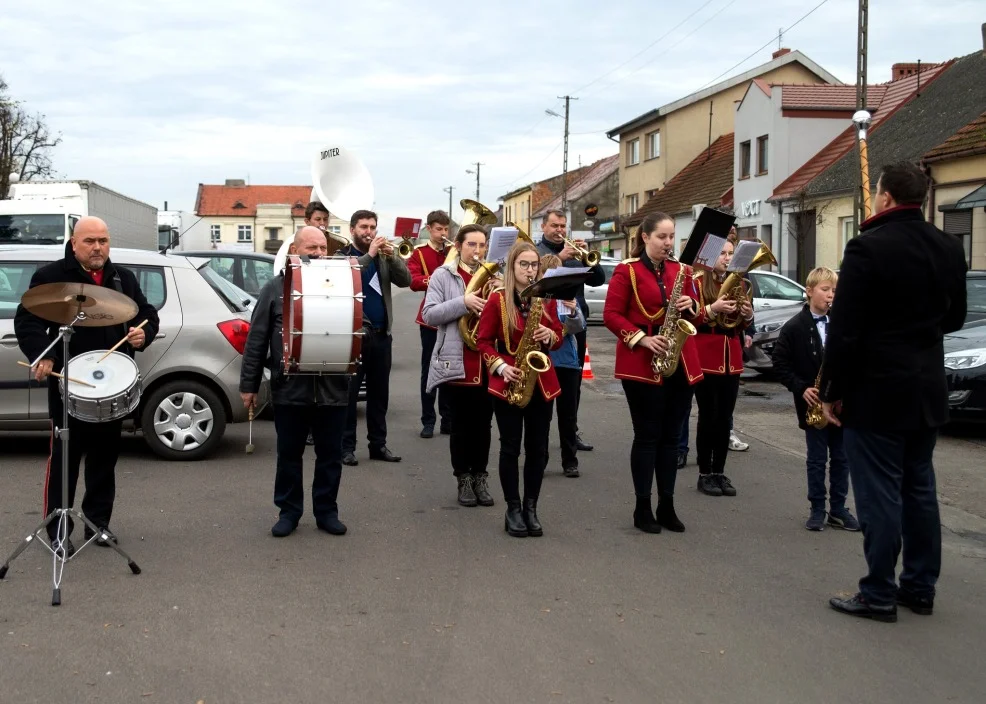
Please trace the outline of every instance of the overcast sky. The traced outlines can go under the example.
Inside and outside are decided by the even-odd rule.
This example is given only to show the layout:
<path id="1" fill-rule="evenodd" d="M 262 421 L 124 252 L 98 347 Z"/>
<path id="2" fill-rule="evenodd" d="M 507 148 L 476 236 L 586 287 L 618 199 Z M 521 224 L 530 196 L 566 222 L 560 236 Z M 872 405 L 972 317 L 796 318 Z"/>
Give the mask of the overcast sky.
<path id="1" fill-rule="evenodd" d="M 646 111 L 770 60 L 778 29 L 790 27 L 822 0 L 619 0 L 609 3 L 587 0 L 502 0 L 468 7 L 464 2 L 333 1 L 121 0 L 4 1 L 0 21 L 0 70 L 14 97 L 47 116 L 48 124 L 64 138 L 52 156 L 61 178 L 90 179 L 161 208 L 193 209 L 198 184 L 243 178 L 254 184 L 310 184 L 310 160 L 319 148 L 339 143 L 357 152 L 372 174 L 382 230 L 398 215 L 422 217 L 432 208 L 448 208 L 447 186 L 453 185 L 456 218 L 459 198 L 475 196 L 475 177 L 465 171 L 481 160 L 481 201 L 495 210 L 497 197 L 516 187 L 561 172 L 563 120 L 545 115 L 546 108 L 563 113 L 560 95 L 573 94 L 569 168 L 615 153 L 618 147 L 604 132 Z M 894 61 L 942 61 L 981 49 L 981 4 L 968 0 L 874 0 L 870 3 L 869 82 L 887 81 Z M 845 83 L 855 82 L 857 3 L 851 0 L 829 0 L 784 36 L 783 46 L 800 50 Z"/>

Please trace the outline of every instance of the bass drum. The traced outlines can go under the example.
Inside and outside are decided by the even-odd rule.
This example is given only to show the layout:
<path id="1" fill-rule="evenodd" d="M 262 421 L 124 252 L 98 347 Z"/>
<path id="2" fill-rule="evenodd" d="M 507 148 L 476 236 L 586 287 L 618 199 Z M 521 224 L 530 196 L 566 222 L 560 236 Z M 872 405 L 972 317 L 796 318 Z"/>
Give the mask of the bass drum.
<path id="1" fill-rule="evenodd" d="M 361 268 L 356 258 L 313 259 L 306 262 L 299 255 L 289 255 L 285 266 L 283 297 L 283 373 L 288 374 L 355 374 L 361 351 L 362 333 L 362 289 Z"/>
<path id="2" fill-rule="evenodd" d="M 69 381 L 67 411 L 73 418 L 92 423 L 103 423 L 125 418 L 137 408 L 141 395 L 141 379 L 138 367 L 134 360 L 126 354 L 114 351 L 105 360 L 99 361 L 106 354 L 106 350 L 97 350 L 71 358 L 68 365 L 71 378 L 86 382 L 89 386 Z M 59 381 L 59 390 L 64 393 L 64 376 Z"/>

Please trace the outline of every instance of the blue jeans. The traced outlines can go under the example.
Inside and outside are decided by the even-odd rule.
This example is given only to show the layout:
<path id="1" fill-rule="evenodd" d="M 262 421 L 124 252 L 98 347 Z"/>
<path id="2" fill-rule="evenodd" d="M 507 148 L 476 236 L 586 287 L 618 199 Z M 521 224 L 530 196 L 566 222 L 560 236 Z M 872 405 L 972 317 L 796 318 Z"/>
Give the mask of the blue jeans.
<path id="1" fill-rule="evenodd" d="M 904 431 L 877 431 L 846 428 L 844 435 L 856 505 L 864 539 L 863 547 L 869 573 L 859 581 L 859 591 L 867 601 L 876 605 L 894 604 L 896 589 L 895 573 L 897 561 L 903 546 L 903 569 L 899 580 L 900 588 L 915 596 L 933 598 L 941 566 L 941 530 L 934 469 L 932 460 L 937 437 L 936 429 Z"/>
<path id="2" fill-rule="evenodd" d="M 274 503 L 280 510 L 280 516 L 298 524 L 304 512 L 303 458 L 308 434 L 310 430 L 314 441 L 315 461 L 312 488 L 313 515 L 319 520 L 330 515 L 338 515 L 337 497 L 341 479 L 342 438 L 347 412 L 347 406 L 328 406 L 275 404 L 273 408 L 277 438 L 277 461 L 274 491 Z"/>
<path id="3" fill-rule="evenodd" d="M 836 513 L 844 509 L 849 485 L 849 467 L 845 452 L 843 428 L 830 425 L 822 429 L 808 427 L 805 431 L 807 455 L 806 463 L 807 471 L 808 499 L 812 509 L 824 510 L 826 503 L 826 488 L 825 483 L 826 465 L 829 464 L 829 499 L 831 513 Z"/>

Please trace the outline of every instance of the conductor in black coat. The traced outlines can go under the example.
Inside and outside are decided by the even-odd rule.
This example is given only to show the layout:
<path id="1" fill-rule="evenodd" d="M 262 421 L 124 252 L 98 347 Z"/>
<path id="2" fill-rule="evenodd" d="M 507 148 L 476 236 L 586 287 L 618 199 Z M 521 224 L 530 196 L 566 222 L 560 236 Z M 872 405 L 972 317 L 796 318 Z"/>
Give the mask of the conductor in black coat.
<path id="1" fill-rule="evenodd" d="M 869 572 L 859 583 L 859 593 L 848 599 L 831 599 L 832 608 L 847 614 L 895 622 L 898 604 L 924 614 L 931 614 L 941 562 L 941 536 L 935 477 L 932 460 L 938 429 L 948 421 L 948 400 L 942 336 L 962 328 L 966 313 L 966 261 L 961 241 L 926 222 L 921 209 L 930 181 L 916 165 L 907 162 L 885 166 L 878 180 L 874 216 L 861 223 L 860 235 L 847 243 L 832 311 L 820 388 L 824 411 L 830 422 L 843 425 L 854 494 L 864 536 L 864 550 Z M 896 562 L 903 545 L 903 569 L 897 586 Z"/>
<path id="2" fill-rule="evenodd" d="M 144 350 L 156 337 L 159 327 L 158 311 L 147 302 L 134 274 L 125 268 L 114 265 L 110 259 L 110 234 L 105 222 L 95 217 L 83 217 L 77 223 L 65 250 L 65 257 L 38 269 L 32 277 L 29 288 L 52 283 L 79 283 L 110 288 L 127 296 L 138 305 L 137 316 L 125 325 L 94 327 L 75 327 L 69 342 L 69 359 L 96 350 L 109 350 L 126 335 L 128 341 L 116 350 L 133 358 L 137 350 Z M 115 499 L 115 468 L 118 458 L 123 419 L 98 423 L 84 422 L 69 415 L 69 507 L 73 506 L 82 456 L 86 455 L 85 474 L 86 491 L 81 507 L 83 515 L 117 541 L 108 528 Z M 51 450 L 47 466 L 45 484 L 44 515 L 65 506 L 62 495 L 62 445 L 53 430 L 62 423 L 62 400 L 57 379 L 50 378 L 51 372 L 60 372 L 63 366 L 61 341 L 39 362 L 34 372 L 36 381 L 48 380 L 48 406 L 52 427 Z M 58 337 L 60 324 L 40 318 L 19 305 L 15 314 L 14 327 L 21 351 L 32 362 Z M 46 527 L 53 542 L 57 538 L 58 522 L 53 521 Z M 69 555 L 75 550 L 69 539 L 66 546 Z M 68 536 L 72 531 L 74 522 L 68 518 Z M 92 538 L 88 525 L 85 530 L 85 540 Z M 146 320 L 143 330 L 135 327 Z M 97 543 L 106 546 L 101 537 Z"/>

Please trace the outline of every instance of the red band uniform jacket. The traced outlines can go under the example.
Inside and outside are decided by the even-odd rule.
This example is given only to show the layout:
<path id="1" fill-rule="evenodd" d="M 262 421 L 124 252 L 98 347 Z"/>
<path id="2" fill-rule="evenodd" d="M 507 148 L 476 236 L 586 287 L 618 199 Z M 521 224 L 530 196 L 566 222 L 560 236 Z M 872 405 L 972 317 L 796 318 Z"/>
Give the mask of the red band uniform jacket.
<path id="1" fill-rule="evenodd" d="M 418 292 L 426 292 L 431 274 L 444 264 L 447 252 L 436 250 L 426 242 L 420 245 L 416 246 L 411 256 L 407 261 L 407 267 L 411 275 L 410 290 Z M 426 324 L 423 319 L 421 313 L 424 303 L 423 297 L 415 320 L 418 325 L 432 329 L 438 329 Z"/>
<path id="2" fill-rule="evenodd" d="M 482 312 L 477 335 L 477 346 L 489 373 L 489 393 L 500 399 L 505 399 L 509 383 L 497 371 L 504 365 L 517 366 L 514 354 L 523 336 L 526 321 L 518 310 L 517 317 L 517 327 L 508 346 L 504 343 L 508 329 L 506 322 L 506 306 L 503 289 L 499 289 L 491 294 Z M 550 329 L 554 335 L 551 345 L 542 345 L 542 351 L 556 350 L 561 347 L 563 340 L 562 327 L 554 312 L 552 301 L 545 301 L 541 324 Z M 549 368 L 538 376 L 538 382 L 544 401 L 550 401 L 560 394 L 560 387 L 554 367 L 549 358 Z"/>
<path id="3" fill-rule="evenodd" d="M 695 275 L 695 288 L 699 294 L 700 314 L 699 319 L 695 321 L 698 333 L 695 337 L 702 369 L 705 374 L 722 375 L 740 375 L 743 370 L 743 348 L 741 340 L 741 332 L 749 326 L 749 322 L 743 321 L 736 327 L 731 329 L 722 327 L 717 316 L 707 308 L 717 299 L 704 300 L 702 284 L 702 277 L 714 275 L 710 272 L 704 271 Z M 714 288 L 718 292 L 721 286 L 717 281 Z"/>
<path id="4" fill-rule="evenodd" d="M 674 304 L 669 301 L 679 269 L 685 267 L 685 276 L 681 293 L 697 301 L 698 297 L 691 269 L 677 261 L 666 260 L 661 277 L 649 259 L 632 258 L 624 261 L 615 268 L 609 284 L 604 309 L 604 325 L 618 337 L 615 365 L 615 377 L 659 385 L 663 384 L 664 375 L 655 374 L 652 368 L 653 352 L 637 344 L 645 337 L 659 334 L 665 319 L 666 306 Z M 680 364 L 690 385 L 698 383 L 704 377 L 694 336 L 690 336 L 682 347 Z M 697 317 L 690 311 L 684 311 L 680 316 L 698 326 L 701 321 L 701 314 Z"/>

